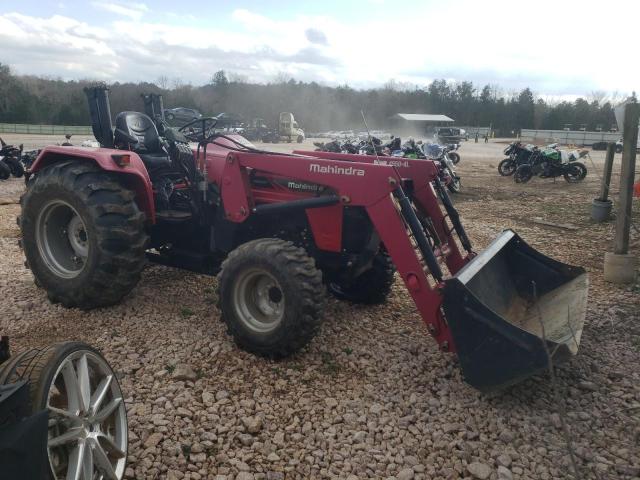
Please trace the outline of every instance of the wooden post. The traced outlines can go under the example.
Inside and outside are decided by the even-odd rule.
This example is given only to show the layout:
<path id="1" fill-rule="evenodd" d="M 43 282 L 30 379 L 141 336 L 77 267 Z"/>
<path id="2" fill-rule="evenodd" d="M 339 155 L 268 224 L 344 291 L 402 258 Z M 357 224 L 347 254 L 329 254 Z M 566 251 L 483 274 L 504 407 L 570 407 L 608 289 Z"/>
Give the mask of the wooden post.
<path id="1" fill-rule="evenodd" d="M 635 171 L 637 140 L 638 134 L 638 125 L 640 118 L 640 104 L 634 103 L 630 103 L 625 106 L 624 118 L 623 147 L 619 199 L 616 220 L 616 229 L 614 243 L 614 254 L 624 255 L 628 253 L 630 224 L 631 224 L 631 219 L 633 187 Z"/>
<path id="2" fill-rule="evenodd" d="M 612 142 L 608 142 L 604 168 L 603 177 L 600 196 L 598 199 L 602 202 L 606 202 L 608 198 L 610 183 L 615 152 L 616 144 Z"/>

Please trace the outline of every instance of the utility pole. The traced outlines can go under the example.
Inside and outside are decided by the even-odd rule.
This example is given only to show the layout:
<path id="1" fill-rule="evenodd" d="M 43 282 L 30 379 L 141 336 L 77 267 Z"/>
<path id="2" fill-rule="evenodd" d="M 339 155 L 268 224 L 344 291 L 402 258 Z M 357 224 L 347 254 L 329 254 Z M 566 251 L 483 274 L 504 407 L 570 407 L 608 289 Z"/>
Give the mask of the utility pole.
<path id="1" fill-rule="evenodd" d="M 638 131 L 638 124 L 640 120 L 640 103 L 629 103 L 625 105 L 623 128 L 623 148 L 619 198 L 616 216 L 616 228 L 613 249 L 613 253 L 605 253 L 604 272 L 605 280 L 617 283 L 631 283 L 635 281 L 635 271 L 638 259 L 628 253 L 632 206 L 634 176 L 635 172 L 636 154 Z"/>
<path id="2" fill-rule="evenodd" d="M 619 254 L 628 254 L 629 234 L 631 222 L 632 203 L 634 178 L 635 174 L 636 154 L 638 131 L 638 125 L 640 118 L 640 103 L 626 104 L 623 137 L 623 147 L 620 186 L 620 194 L 616 222 L 616 231 L 614 245 L 614 253 Z"/>

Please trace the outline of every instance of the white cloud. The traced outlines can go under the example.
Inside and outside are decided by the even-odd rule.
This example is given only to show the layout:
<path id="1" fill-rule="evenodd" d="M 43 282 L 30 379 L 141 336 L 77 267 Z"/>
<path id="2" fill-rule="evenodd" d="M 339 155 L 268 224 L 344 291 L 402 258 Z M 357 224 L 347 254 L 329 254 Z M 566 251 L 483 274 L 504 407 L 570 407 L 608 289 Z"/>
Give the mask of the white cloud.
<path id="1" fill-rule="evenodd" d="M 0 61 L 12 64 L 19 72 L 60 75 L 66 77 L 88 76 L 116 80 L 153 80 L 159 76 L 181 77 L 184 82 L 203 83 L 219 68 L 238 73 L 256 81 L 267 81 L 282 73 L 304 80 L 359 86 L 380 86 L 390 78 L 423 86 L 435 78 L 474 81 L 475 85 L 498 84 L 508 92 L 528 86 L 540 94 L 559 96 L 582 95 L 598 90 L 629 92 L 637 87 L 640 63 L 618 61 L 634 53 L 636 19 L 640 17 L 640 4 L 610 0 L 610 9 L 626 13 L 616 17 L 616 30 L 613 36 L 591 35 L 586 27 L 603 14 L 598 4 L 539 0 L 535 7 L 525 11 L 515 11 L 511 0 L 494 0 L 481 5 L 471 0 L 413 6 L 410 16 L 398 10 L 397 17 L 383 18 L 364 15 L 353 17 L 300 15 L 284 20 L 279 16 L 266 16 L 244 9 L 237 9 L 228 17 L 210 23 L 189 21 L 166 12 L 157 23 L 143 20 L 147 7 L 141 3 L 92 3 L 98 8 L 118 14 L 121 18 L 102 28 L 67 17 L 40 18 L 11 13 L 0 15 Z"/>
<path id="2" fill-rule="evenodd" d="M 149 10 L 145 4 L 139 3 L 134 3 L 120 4 L 112 2 L 100 1 L 94 1 L 90 3 L 95 7 L 121 16 L 128 17 L 135 20 L 141 19 L 142 15 Z"/>

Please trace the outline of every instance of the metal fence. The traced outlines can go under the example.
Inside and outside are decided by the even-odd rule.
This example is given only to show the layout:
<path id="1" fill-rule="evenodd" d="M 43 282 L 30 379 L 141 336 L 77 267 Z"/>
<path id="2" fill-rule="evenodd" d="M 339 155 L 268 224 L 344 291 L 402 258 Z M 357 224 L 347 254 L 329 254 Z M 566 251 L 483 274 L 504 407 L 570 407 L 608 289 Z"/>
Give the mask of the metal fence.
<path id="1" fill-rule="evenodd" d="M 622 133 L 612 132 L 575 131 L 557 130 L 544 130 L 522 129 L 520 137 L 523 141 L 534 143 L 538 142 L 545 143 L 557 143 L 589 146 L 596 142 L 617 142 L 620 138 Z"/>
<path id="2" fill-rule="evenodd" d="M 14 124 L 10 124 L 0 123 L 0 133 L 32 134 L 53 135 L 63 135 L 67 134 L 78 135 L 93 135 L 91 126 L 75 126 L 53 125 Z"/>

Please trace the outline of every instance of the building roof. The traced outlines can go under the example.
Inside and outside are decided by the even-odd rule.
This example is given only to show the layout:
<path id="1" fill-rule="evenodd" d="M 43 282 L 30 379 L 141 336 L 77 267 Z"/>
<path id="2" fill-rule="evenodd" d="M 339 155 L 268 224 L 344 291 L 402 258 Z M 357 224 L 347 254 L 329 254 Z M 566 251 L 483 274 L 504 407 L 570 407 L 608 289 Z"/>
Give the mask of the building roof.
<path id="1" fill-rule="evenodd" d="M 438 122 L 454 122 L 454 120 L 449 117 L 445 115 L 439 114 L 416 114 L 398 113 L 396 116 L 408 121 L 415 121 Z"/>

